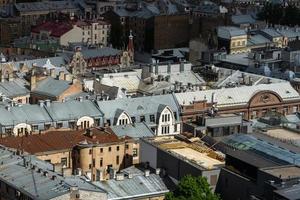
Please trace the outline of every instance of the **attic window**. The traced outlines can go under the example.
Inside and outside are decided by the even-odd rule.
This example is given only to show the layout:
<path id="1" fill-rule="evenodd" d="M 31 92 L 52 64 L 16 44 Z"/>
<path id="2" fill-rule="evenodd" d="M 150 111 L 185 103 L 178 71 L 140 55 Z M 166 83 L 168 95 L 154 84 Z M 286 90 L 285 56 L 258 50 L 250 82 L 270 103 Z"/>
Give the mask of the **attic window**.
<path id="1" fill-rule="evenodd" d="M 144 109 L 140 104 L 137 108 L 137 110 L 143 110 Z"/>
<path id="2" fill-rule="evenodd" d="M 230 96 L 228 96 L 228 99 L 232 99 L 232 97 Z"/>
<path id="3" fill-rule="evenodd" d="M 286 93 L 289 94 L 291 92 L 287 90 Z"/>

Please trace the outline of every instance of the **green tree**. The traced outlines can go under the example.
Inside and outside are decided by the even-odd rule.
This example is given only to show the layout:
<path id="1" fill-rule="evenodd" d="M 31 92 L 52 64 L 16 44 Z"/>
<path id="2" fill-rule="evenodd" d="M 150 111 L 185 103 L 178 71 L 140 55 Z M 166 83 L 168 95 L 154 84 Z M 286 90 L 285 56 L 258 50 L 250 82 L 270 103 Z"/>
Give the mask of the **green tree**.
<path id="1" fill-rule="evenodd" d="M 166 196 L 166 200 L 220 200 L 220 197 L 212 192 L 210 186 L 207 181 L 206 178 L 202 177 L 194 177 L 190 175 L 186 175 L 188 176 L 183 177 L 177 186 L 177 187 L 173 192 L 169 192 Z"/>

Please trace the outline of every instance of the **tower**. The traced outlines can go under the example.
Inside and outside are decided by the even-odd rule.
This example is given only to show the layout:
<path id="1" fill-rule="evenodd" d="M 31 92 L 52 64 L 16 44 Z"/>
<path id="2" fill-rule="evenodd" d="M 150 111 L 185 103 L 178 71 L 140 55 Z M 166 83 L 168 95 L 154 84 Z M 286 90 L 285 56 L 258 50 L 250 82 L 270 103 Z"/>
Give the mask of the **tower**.
<path id="1" fill-rule="evenodd" d="M 134 46 L 133 39 L 132 30 L 130 30 L 129 39 L 127 49 L 130 59 L 130 63 L 133 63 L 134 61 Z"/>

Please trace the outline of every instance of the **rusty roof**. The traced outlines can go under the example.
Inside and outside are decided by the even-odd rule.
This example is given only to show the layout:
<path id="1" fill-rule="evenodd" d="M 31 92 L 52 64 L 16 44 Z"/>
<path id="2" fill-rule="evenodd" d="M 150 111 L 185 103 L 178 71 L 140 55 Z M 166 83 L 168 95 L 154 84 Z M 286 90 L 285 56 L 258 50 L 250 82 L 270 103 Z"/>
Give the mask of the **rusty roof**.
<path id="1" fill-rule="evenodd" d="M 12 137 L 0 138 L 0 144 L 10 148 L 20 149 L 31 154 L 38 154 L 44 152 L 55 151 L 59 151 L 67 149 L 71 149 L 75 146 L 81 142 L 85 141 L 89 144 L 99 144 L 99 145 L 103 144 L 116 143 L 124 141 L 125 139 L 129 139 L 129 137 L 119 138 L 113 133 L 111 129 L 101 130 L 103 129 L 94 128 L 90 130 L 93 134 L 93 137 L 87 135 L 85 130 L 65 131 L 52 131 L 42 134 L 25 136 L 21 137 Z"/>

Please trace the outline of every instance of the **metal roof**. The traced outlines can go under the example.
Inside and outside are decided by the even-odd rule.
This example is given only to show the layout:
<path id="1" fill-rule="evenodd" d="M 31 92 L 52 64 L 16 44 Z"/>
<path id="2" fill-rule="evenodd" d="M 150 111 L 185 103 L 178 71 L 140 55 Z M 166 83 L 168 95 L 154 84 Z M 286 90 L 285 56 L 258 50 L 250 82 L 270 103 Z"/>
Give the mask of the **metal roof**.
<path id="1" fill-rule="evenodd" d="M 70 81 L 60 80 L 55 79 L 51 77 L 47 77 L 47 78 L 37 83 L 37 87 L 32 91 L 35 93 L 41 94 L 54 97 L 58 97 L 59 96 L 71 86 L 71 82 Z"/>
<path id="2" fill-rule="evenodd" d="M 106 191 L 108 192 L 108 199 L 110 200 L 125 199 L 130 199 L 146 197 L 153 196 L 163 195 L 169 191 L 166 186 L 163 180 L 160 176 L 155 174 L 150 174 L 149 176 L 145 176 L 142 171 L 140 174 L 135 172 L 132 178 L 124 178 L 124 180 L 120 180 L 120 181 L 113 179 L 112 179 L 105 181 L 98 182 L 94 182 L 94 184 L 102 188 Z M 139 169 L 135 170 L 136 171 Z"/>
<path id="3" fill-rule="evenodd" d="M 88 100 L 82 100 L 81 102 L 77 100 L 69 100 L 71 101 L 61 102 L 54 102 L 50 103 L 50 106 L 45 106 L 46 109 L 53 120 L 56 121 L 64 120 L 77 119 L 84 116 L 97 117 L 99 118 L 103 116 L 102 112 L 100 111 L 92 101 Z"/>
<path id="4" fill-rule="evenodd" d="M 15 5 L 16 9 L 20 12 L 28 12 L 41 11 L 45 11 L 49 12 L 52 11 L 67 10 L 69 9 L 76 10 L 78 9 L 73 2 L 69 1 L 46 1 L 44 2 L 35 2 L 17 3 Z"/>
<path id="5" fill-rule="evenodd" d="M 50 199 L 64 195 L 70 192 L 72 186 L 78 187 L 79 190 L 93 191 L 99 193 L 106 193 L 102 189 L 92 184 L 87 182 L 83 179 L 79 177 L 71 177 L 65 178 L 59 175 L 55 172 L 53 170 L 54 169 L 52 165 L 40 160 L 37 159 L 33 156 L 22 156 L 16 155 L 11 151 L 7 150 L 1 146 L 0 151 L 0 157 L 2 162 L 0 168 L 0 181 L 5 183 L 31 198 L 43 200 Z M 52 179 L 52 176 L 55 176 L 55 179 Z"/>
<path id="6" fill-rule="evenodd" d="M 300 96 L 298 92 L 291 86 L 289 82 L 279 82 L 281 83 L 263 84 L 230 88 L 225 88 L 209 90 L 198 91 L 192 92 L 179 93 L 175 93 L 175 97 L 180 105 L 189 105 L 196 101 L 200 101 L 207 100 L 208 102 L 212 102 L 212 96 L 215 95 L 215 102 L 217 102 L 217 107 L 235 106 L 240 105 L 246 105 L 249 101 L 257 92 L 264 91 L 272 91 L 276 93 L 284 100 L 299 100 Z"/>
<path id="7" fill-rule="evenodd" d="M 256 154 L 269 160 L 273 160 L 276 162 L 282 160 L 280 161 L 286 162 L 292 164 L 299 165 L 300 163 L 300 154 L 292 151 L 283 147 L 279 146 L 276 145 L 267 141 L 263 140 L 257 138 L 252 135 L 239 134 L 235 134 L 227 137 L 222 141 L 228 145 L 229 145 L 238 150 L 244 151 L 248 151 Z"/>
<path id="8" fill-rule="evenodd" d="M 108 47 L 102 47 L 104 48 L 94 49 L 83 49 L 81 52 L 84 58 L 87 59 L 97 57 L 104 57 L 120 55 L 121 53 L 121 51 L 120 50 Z"/>
<path id="9" fill-rule="evenodd" d="M 177 113 L 177 119 L 179 119 L 178 107 L 176 102 L 172 95 L 168 94 L 166 95 L 148 96 L 144 97 L 130 98 L 126 98 L 107 101 L 97 101 L 100 110 L 104 113 L 104 117 L 108 119 L 114 118 L 116 113 L 117 109 L 119 109 L 123 110 L 131 116 L 142 116 L 140 115 L 146 116 L 146 123 L 149 123 L 150 119 L 149 119 L 148 115 L 156 115 L 161 105 L 169 106 L 172 111 Z"/>
<path id="10" fill-rule="evenodd" d="M 245 30 L 235 27 L 229 26 L 220 26 L 220 28 L 219 26 L 217 30 L 218 34 L 218 37 L 226 39 L 230 39 L 231 37 L 242 36 L 247 36 L 247 34 Z"/>
<path id="11" fill-rule="evenodd" d="M 26 104 L 19 106 L 11 107 L 10 110 L 2 106 L 0 108 L 0 124 L 5 126 L 11 125 L 15 125 L 19 123 L 34 123 L 51 122 L 52 120 L 44 108 L 39 106 L 40 105 L 34 105 Z"/>
<path id="12" fill-rule="evenodd" d="M 10 98 L 17 97 L 25 95 L 29 95 L 30 93 L 30 91 L 25 86 L 29 84 L 24 80 L 19 78 L 17 78 L 12 81 L 8 81 L 2 82 L 0 84 L 0 93 L 5 96 Z"/>
<path id="13" fill-rule="evenodd" d="M 110 127 L 116 135 L 120 137 L 124 136 L 128 136 L 132 138 L 150 137 L 154 136 L 154 133 L 143 123 L 137 123 L 133 124 L 129 124 L 125 125 L 113 126 Z"/>

